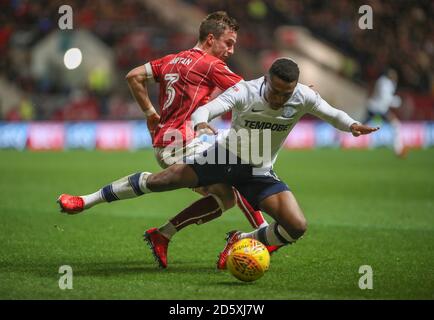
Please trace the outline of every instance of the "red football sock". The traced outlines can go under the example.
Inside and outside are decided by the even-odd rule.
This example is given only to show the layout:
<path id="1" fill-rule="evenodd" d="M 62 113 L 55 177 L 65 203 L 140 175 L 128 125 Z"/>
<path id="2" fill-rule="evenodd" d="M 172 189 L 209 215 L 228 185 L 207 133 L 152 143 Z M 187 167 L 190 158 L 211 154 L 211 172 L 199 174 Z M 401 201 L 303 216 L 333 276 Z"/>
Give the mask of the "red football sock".
<path id="1" fill-rule="evenodd" d="M 174 225 L 177 231 L 178 231 L 189 225 L 194 223 L 201 224 L 212 220 L 218 217 L 223 213 L 216 199 L 211 194 L 200 199 L 182 211 L 177 215 L 169 221 Z"/>
<path id="2" fill-rule="evenodd" d="M 254 210 L 252 207 L 244 197 L 235 189 L 234 188 L 235 197 L 236 195 L 237 204 L 248 220 L 252 227 L 256 229 L 265 222 L 266 222 L 263 216 L 261 211 L 257 210 Z"/>

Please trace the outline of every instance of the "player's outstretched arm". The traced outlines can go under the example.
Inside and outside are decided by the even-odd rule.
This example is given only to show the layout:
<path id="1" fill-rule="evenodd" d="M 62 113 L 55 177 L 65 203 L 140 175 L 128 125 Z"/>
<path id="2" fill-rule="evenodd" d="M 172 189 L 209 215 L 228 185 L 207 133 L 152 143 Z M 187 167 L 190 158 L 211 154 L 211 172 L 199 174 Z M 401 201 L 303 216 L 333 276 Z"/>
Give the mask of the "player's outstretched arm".
<path id="1" fill-rule="evenodd" d="M 340 130 L 345 131 L 349 131 L 356 137 L 363 135 L 369 134 L 378 130 L 379 130 L 379 127 L 371 127 L 362 124 L 358 122 L 353 119 L 345 112 L 341 110 L 335 108 L 330 105 L 317 94 L 310 96 L 313 107 L 309 112 L 314 115 L 331 124 Z"/>
<path id="2" fill-rule="evenodd" d="M 350 127 L 351 133 L 356 137 L 363 135 L 369 134 L 376 131 L 380 129 L 379 127 L 372 127 L 358 123 L 353 123 Z"/>

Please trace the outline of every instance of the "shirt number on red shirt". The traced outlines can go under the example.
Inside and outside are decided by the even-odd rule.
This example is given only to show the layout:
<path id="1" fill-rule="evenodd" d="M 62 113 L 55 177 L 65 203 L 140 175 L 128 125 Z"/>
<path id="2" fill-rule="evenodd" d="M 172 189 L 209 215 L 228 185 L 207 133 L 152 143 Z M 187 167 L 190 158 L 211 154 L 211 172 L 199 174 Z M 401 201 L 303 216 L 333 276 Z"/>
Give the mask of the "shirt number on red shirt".
<path id="1" fill-rule="evenodd" d="M 172 104 L 175 97 L 175 90 L 173 87 L 173 86 L 179 79 L 179 75 L 180 74 L 176 73 L 165 74 L 164 78 L 167 82 L 166 91 L 167 99 L 163 107 L 163 110 L 167 108 Z"/>

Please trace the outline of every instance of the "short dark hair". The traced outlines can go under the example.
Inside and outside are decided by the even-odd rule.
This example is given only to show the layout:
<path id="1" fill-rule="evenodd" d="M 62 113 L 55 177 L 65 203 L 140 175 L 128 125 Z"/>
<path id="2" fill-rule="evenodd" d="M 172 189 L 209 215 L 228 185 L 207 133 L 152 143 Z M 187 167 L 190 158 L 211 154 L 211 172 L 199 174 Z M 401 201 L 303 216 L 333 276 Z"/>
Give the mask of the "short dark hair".
<path id="1" fill-rule="evenodd" d="M 289 82 L 298 81 L 299 77 L 299 69 L 297 63 L 291 59 L 287 58 L 280 58 L 276 60 L 275 60 L 271 66 L 269 70 L 270 77 L 271 76 L 275 76 L 287 82 Z"/>
<path id="2" fill-rule="evenodd" d="M 202 42 L 206 39 L 209 34 L 213 34 L 217 39 L 224 33 L 226 29 L 229 29 L 236 32 L 240 28 L 236 20 L 228 15 L 225 11 L 217 11 L 208 15 L 201 23 L 199 30 L 199 41 Z"/>

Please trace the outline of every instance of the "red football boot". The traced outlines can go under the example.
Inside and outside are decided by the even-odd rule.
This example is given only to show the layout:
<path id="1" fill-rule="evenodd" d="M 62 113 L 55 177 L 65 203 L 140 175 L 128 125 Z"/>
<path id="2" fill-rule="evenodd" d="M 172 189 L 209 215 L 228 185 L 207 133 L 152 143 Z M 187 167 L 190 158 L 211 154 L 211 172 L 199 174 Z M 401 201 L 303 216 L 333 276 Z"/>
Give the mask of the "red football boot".
<path id="1" fill-rule="evenodd" d="M 273 245 L 270 245 L 266 246 L 266 247 L 270 255 L 275 252 L 279 249 L 281 248 L 281 246 Z"/>
<path id="2" fill-rule="evenodd" d="M 241 232 L 239 231 L 232 231 L 227 233 L 226 240 L 227 242 L 224 248 L 220 253 L 218 257 L 217 265 L 217 269 L 223 270 L 226 269 L 226 263 L 228 255 L 233 244 L 240 240 L 239 236 L 240 236 Z"/>
<path id="3" fill-rule="evenodd" d="M 74 196 L 66 194 L 61 194 L 57 200 L 57 202 L 60 206 L 61 212 L 65 212 L 69 214 L 76 214 L 84 210 L 84 202 L 82 198 L 78 196 Z"/>
<path id="4" fill-rule="evenodd" d="M 169 241 L 157 228 L 151 228 L 145 232 L 144 236 L 144 240 L 146 240 L 152 251 L 154 257 L 157 262 L 161 268 L 167 268 L 167 253 Z"/>

